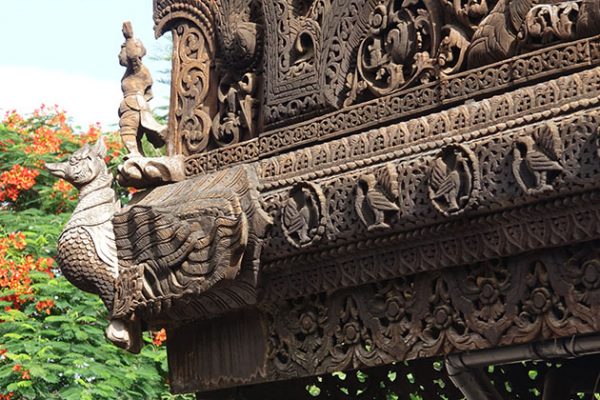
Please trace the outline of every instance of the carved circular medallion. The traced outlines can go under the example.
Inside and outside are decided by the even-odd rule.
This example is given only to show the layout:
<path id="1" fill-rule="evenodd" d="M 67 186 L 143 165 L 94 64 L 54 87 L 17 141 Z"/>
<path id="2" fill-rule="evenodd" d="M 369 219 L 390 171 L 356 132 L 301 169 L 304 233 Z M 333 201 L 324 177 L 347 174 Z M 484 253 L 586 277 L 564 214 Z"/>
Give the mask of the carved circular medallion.
<path id="1" fill-rule="evenodd" d="M 295 247 L 300 248 L 306 248 L 319 241 L 322 237 L 325 230 L 327 218 L 327 210 L 325 206 L 325 198 L 320 187 L 316 184 L 307 182 L 299 182 L 290 191 L 289 196 L 284 206 L 281 217 L 282 229 L 285 237 L 288 242 Z"/>
<path id="2" fill-rule="evenodd" d="M 471 204 L 476 196 L 479 189 L 479 178 L 477 158 L 472 151 L 461 145 L 451 145 L 444 148 L 433 160 L 429 180 L 429 197 L 433 205 L 438 211 L 447 216 L 460 214 Z"/>

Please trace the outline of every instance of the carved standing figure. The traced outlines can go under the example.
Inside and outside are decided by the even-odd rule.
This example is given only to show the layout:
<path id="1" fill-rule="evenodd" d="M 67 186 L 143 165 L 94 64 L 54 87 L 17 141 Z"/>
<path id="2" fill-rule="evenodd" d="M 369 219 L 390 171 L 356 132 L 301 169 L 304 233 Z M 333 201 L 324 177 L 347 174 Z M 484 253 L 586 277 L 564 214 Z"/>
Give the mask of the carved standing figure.
<path id="1" fill-rule="evenodd" d="M 133 37 L 133 30 L 130 22 L 124 22 L 123 27 L 123 33 L 125 40 L 119 54 L 119 61 L 122 66 L 126 67 L 126 71 L 121 81 L 121 86 L 123 93 L 123 99 L 119 108 L 119 122 L 121 138 L 131 157 L 142 156 L 141 140 L 144 134 L 155 147 L 162 147 L 165 143 L 165 134 L 166 128 L 154 119 L 148 102 L 153 98 L 152 89 L 152 77 L 147 67 L 143 65 L 142 59 L 147 53 L 141 41 Z"/>

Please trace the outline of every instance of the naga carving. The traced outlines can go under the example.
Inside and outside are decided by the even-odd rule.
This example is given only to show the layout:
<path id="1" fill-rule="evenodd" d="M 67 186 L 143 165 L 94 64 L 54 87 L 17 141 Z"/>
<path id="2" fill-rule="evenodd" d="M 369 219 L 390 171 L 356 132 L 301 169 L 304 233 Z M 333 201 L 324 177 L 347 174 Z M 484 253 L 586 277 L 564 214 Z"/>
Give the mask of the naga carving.
<path id="1" fill-rule="evenodd" d="M 256 180 L 251 169 L 244 167 L 215 175 L 193 185 L 184 182 L 158 188 L 122 209 L 111 186 L 112 178 L 104 163 L 105 148 L 101 138 L 94 146 L 86 145 L 71 156 L 67 162 L 46 165 L 51 173 L 70 182 L 80 189 L 80 201 L 59 239 L 58 259 L 61 270 L 67 279 L 81 289 L 99 295 L 110 312 L 111 321 L 106 333 L 111 342 L 132 352 L 138 352 L 142 346 L 141 333 L 142 326 L 160 326 L 170 321 L 209 317 L 215 313 L 251 304 L 255 301 L 256 267 L 260 253 L 260 242 L 271 222 L 260 206 L 255 188 Z M 230 292 L 233 287 L 238 291 L 234 296 Z M 175 197 L 172 202 L 164 201 L 171 196 Z"/>

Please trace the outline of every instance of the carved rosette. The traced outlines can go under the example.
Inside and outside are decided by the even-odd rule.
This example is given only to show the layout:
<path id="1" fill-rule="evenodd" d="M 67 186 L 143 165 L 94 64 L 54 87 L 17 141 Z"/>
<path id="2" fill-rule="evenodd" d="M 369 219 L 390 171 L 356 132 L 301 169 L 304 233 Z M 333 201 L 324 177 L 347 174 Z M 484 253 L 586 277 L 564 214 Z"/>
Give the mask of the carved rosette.
<path id="1" fill-rule="evenodd" d="M 477 195 L 479 188 L 479 179 L 478 162 L 476 157 L 472 151 L 466 147 L 461 145 L 456 146 L 452 145 L 445 148 L 433 159 L 429 179 L 429 197 L 436 210 L 447 216 L 459 214 L 463 212 L 467 207 L 473 203 Z"/>
<path id="2" fill-rule="evenodd" d="M 282 212 L 281 221 L 284 236 L 290 244 L 297 248 L 304 248 L 309 247 L 317 242 L 322 238 L 326 228 L 327 219 L 327 210 L 324 195 L 319 185 L 307 182 L 303 182 L 295 185 L 290 191 Z"/>

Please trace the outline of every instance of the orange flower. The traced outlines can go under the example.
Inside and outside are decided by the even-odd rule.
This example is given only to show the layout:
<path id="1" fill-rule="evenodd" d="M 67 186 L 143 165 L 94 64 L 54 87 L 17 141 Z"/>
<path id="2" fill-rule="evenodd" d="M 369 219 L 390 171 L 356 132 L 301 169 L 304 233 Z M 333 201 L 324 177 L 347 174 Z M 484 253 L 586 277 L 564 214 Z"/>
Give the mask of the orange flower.
<path id="1" fill-rule="evenodd" d="M 35 307 L 38 311 L 39 313 L 44 312 L 49 315 L 50 315 L 52 307 L 54 307 L 55 304 L 53 300 L 41 300 L 43 301 L 38 301 Z"/>
<path id="2" fill-rule="evenodd" d="M 61 138 L 57 136 L 58 131 L 47 126 L 41 126 L 36 129 L 33 133 L 33 143 L 25 148 L 25 153 L 32 153 L 40 155 L 51 153 L 56 153 L 60 151 L 60 146 L 62 142 Z"/>
<path id="3" fill-rule="evenodd" d="M 28 190 L 32 188 L 36 183 L 36 179 L 39 174 L 39 170 L 28 169 L 17 164 L 12 167 L 11 170 L 3 172 L 0 176 L 0 201 L 4 201 L 8 200 L 16 201 L 21 191 Z"/>
<path id="4" fill-rule="evenodd" d="M 19 364 L 15 364 L 12 369 L 12 371 L 16 372 L 20 372 L 22 370 L 22 366 Z"/>
<path id="5" fill-rule="evenodd" d="M 154 332 L 152 342 L 157 346 L 161 346 L 164 341 L 166 341 L 167 337 L 166 336 L 166 332 L 164 328 L 157 332 Z"/>

